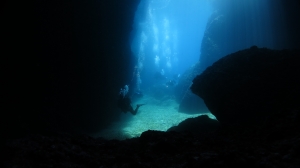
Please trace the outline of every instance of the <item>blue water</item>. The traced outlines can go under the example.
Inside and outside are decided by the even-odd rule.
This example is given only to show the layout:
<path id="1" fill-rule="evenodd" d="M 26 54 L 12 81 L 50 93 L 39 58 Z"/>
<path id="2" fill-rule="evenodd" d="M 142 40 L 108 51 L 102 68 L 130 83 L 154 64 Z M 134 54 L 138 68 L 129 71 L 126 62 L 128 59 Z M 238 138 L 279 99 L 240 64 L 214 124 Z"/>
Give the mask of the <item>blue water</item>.
<path id="1" fill-rule="evenodd" d="M 136 12 L 133 28 L 131 46 L 140 75 L 141 89 L 145 89 L 156 83 L 155 74 L 163 71 L 166 78 L 171 79 L 176 75 L 181 74 L 192 65 L 199 61 L 201 42 L 204 34 L 207 21 L 212 12 L 212 10 L 207 0 L 142 0 Z"/>

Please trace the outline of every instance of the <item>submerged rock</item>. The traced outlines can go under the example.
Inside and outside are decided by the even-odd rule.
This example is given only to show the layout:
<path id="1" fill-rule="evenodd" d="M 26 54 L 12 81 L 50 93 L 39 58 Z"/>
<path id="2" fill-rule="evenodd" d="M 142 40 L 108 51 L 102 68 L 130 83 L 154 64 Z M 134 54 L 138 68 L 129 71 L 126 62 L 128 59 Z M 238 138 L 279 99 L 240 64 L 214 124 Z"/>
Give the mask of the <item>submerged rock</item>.
<path id="1" fill-rule="evenodd" d="M 217 120 L 211 119 L 206 115 L 202 115 L 194 118 L 189 118 L 180 123 L 178 126 L 175 126 L 168 129 L 167 131 L 176 131 L 178 132 L 187 131 L 195 133 L 212 133 L 216 131 L 219 126 L 219 122 Z"/>
<path id="2" fill-rule="evenodd" d="M 277 115 L 282 117 L 288 114 L 280 114 L 284 109 L 295 109 L 299 108 L 300 82 L 300 66 L 299 68 L 300 59 L 298 51 L 278 50 L 272 50 L 264 48 L 257 48 L 255 46 L 226 56 L 222 58 L 209 67 L 194 79 L 191 88 L 192 92 L 196 94 L 202 98 L 210 111 L 218 120 L 222 124 L 257 124 L 266 120 L 272 116 Z"/>
<path id="3" fill-rule="evenodd" d="M 201 98 L 191 92 L 190 87 L 192 85 L 192 81 L 196 76 L 198 74 L 204 70 L 201 67 L 199 62 L 198 62 L 187 70 L 179 79 L 178 84 L 175 88 L 175 97 L 177 101 L 180 105 L 178 111 L 184 113 L 190 114 L 205 113 L 209 111 Z"/>

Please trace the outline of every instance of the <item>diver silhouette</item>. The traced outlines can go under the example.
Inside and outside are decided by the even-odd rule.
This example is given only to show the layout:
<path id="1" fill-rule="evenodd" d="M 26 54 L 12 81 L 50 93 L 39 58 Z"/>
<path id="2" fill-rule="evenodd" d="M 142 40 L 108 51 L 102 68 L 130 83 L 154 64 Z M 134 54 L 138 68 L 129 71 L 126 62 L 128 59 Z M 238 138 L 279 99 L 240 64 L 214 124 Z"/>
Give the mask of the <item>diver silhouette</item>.
<path id="1" fill-rule="evenodd" d="M 133 107 L 131 105 L 131 100 L 128 95 L 127 92 L 128 94 L 129 89 L 128 85 L 125 85 L 123 89 L 121 88 L 119 95 L 118 102 L 118 107 L 125 113 L 129 112 L 128 111 L 134 115 L 136 115 L 138 110 L 140 106 L 145 105 L 143 104 L 137 104 L 136 108 L 134 110 Z"/>

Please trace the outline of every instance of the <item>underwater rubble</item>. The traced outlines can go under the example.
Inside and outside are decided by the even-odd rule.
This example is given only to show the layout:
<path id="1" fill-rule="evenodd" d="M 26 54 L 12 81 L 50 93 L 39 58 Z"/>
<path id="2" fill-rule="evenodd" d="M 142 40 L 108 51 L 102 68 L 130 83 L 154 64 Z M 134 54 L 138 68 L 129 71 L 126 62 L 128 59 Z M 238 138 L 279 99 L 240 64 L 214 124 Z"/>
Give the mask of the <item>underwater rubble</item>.
<path id="1" fill-rule="evenodd" d="M 36 135 L 31 135 L 27 137 L 10 141 L 6 145 L 4 156 L 5 161 L 3 167 L 197 167 L 201 166 L 208 167 L 230 167 L 234 166 L 251 167 L 299 167 L 300 141 L 299 132 L 297 137 L 284 138 L 273 141 L 268 140 L 268 134 L 263 138 L 254 137 L 243 133 L 243 137 L 237 133 L 230 133 L 222 132 L 198 136 L 199 135 L 188 132 L 177 132 L 173 131 L 169 132 L 153 131 L 150 130 L 143 133 L 140 138 L 135 138 L 121 141 L 115 140 L 94 139 L 88 136 L 74 136 L 63 134 L 54 136 Z"/>

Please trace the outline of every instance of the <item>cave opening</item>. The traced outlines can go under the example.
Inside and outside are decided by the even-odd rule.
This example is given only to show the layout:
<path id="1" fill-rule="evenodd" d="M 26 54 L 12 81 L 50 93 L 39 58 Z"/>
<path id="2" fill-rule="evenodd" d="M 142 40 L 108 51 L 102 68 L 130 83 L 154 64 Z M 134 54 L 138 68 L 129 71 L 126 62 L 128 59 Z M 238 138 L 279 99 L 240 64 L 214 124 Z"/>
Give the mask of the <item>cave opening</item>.
<path id="1" fill-rule="evenodd" d="M 208 20 L 212 13 L 212 9 L 208 0 L 191 0 L 187 1 L 183 0 L 141 0 L 135 13 L 133 28 L 130 39 L 134 67 L 132 77 L 127 84 L 130 88 L 128 93 L 132 101 L 132 107 L 135 108 L 137 104 L 146 104 L 140 107 L 136 115 L 128 113 L 122 113 L 120 121 L 113 124 L 110 129 L 104 130 L 100 133 L 108 138 L 117 138 L 121 139 L 139 136 L 143 131 L 152 130 L 167 131 L 170 127 L 175 126 L 185 119 L 201 115 L 206 114 L 213 118 L 215 117 L 205 108 L 201 110 L 184 111 L 180 111 L 181 95 L 176 95 L 176 89 L 183 89 L 178 86 L 182 77 L 187 70 L 199 61 L 201 44 Z M 110 135 L 114 137 L 107 137 Z"/>
<path id="2" fill-rule="evenodd" d="M 203 100 L 191 92 L 190 87 L 194 78 L 215 62 L 227 55 L 252 46 L 263 47 L 274 49 L 292 48 L 297 45 L 291 45 L 288 31 L 285 19 L 288 13 L 284 12 L 281 1 L 240 1 L 226 0 L 222 1 L 216 0 L 205 0 L 201 1 L 195 0 L 184 1 L 178 0 L 166 0 L 160 1 L 156 0 L 141 0 L 139 5 L 136 10 L 130 40 L 133 61 L 132 74 L 126 83 L 129 87 L 128 94 L 132 101 L 133 109 L 139 104 L 144 104 L 138 110 L 137 114 L 133 115 L 129 113 L 121 113 L 119 122 L 112 124 L 111 128 L 102 131 L 101 136 L 111 135 L 115 138 L 129 138 L 138 136 L 143 132 L 147 130 L 154 130 L 167 131 L 170 127 L 175 126 L 185 119 L 197 117 L 200 115 L 207 115 L 211 118 L 216 119 L 206 105 Z M 289 27 L 295 27 L 295 25 Z"/>

